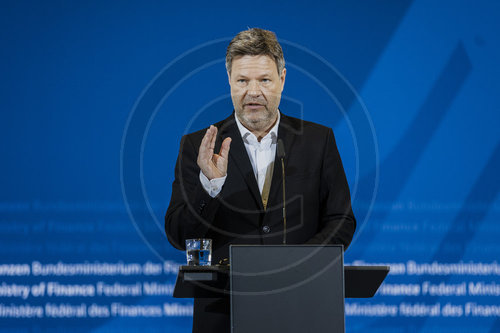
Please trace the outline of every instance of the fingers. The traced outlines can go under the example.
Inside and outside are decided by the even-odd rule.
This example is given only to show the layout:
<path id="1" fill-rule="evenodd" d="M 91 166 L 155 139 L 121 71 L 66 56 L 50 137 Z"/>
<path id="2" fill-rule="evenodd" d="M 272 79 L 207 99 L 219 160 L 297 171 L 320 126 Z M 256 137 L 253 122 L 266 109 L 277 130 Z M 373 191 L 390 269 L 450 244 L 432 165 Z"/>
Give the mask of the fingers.
<path id="1" fill-rule="evenodd" d="M 214 153 L 214 148 L 218 130 L 215 126 L 211 125 L 207 130 L 201 141 L 198 153 L 197 163 L 201 170 L 209 180 L 210 179 L 218 177 L 220 172 L 217 168 L 217 161 L 216 156 Z"/>
<path id="2" fill-rule="evenodd" d="M 214 151 L 217 134 L 218 130 L 216 126 L 211 125 L 207 130 L 204 136 L 200 145 L 199 152 L 199 157 L 202 156 L 204 160 L 208 160 L 213 159 L 214 155 Z M 219 154 L 221 156 L 225 159 L 227 159 L 231 142 L 231 138 L 227 137 L 222 143 L 221 148 Z"/>
<path id="3" fill-rule="evenodd" d="M 210 161 L 214 152 L 210 150 L 210 143 L 212 135 L 212 125 L 207 130 L 200 144 L 199 150 L 198 152 L 197 163 L 200 168 L 204 174 L 208 177 L 210 176 Z"/>
<path id="4" fill-rule="evenodd" d="M 213 152 L 215 145 L 215 143 L 217 135 L 217 127 L 216 127 L 212 125 L 211 124 L 210 128 L 212 131 L 212 136 L 210 142 L 210 148 Z"/>
<path id="5" fill-rule="evenodd" d="M 226 175 L 227 169 L 227 163 L 231 140 L 229 137 L 222 142 L 219 154 L 214 154 L 215 144 L 218 130 L 215 126 L 211 125 L 207 130 L 200 144 L 198 155 L 197 164 L 208 179 L 212 179 Z"/>
<path id="6" fill-rule="evenodd" d="M 229 148 L 230 149 L 231 138 L 227 137 L 222 143 L 221 148 L 219 154 L 214 154 L 213 157 L 213 161 L 219 171 L 221 175 L 222 176 L 226 175 L 227 171 L 228 159 Z"/>
<path id="7" fill-rule="evenodd" d="M 222 143 L 219 155 L 227 161 L 230 148 L 230 144 L 232 139 L 229 137 L 227 137 Z"/>
<path id="8" fill-rule="evenodd" d="M 209 149 L 212 141 L 213 135 L 213 125 L 211 125 L 207 130 L 202 140 L 200 147 L 206 148 Z"/>
<path id="9" fill-rule="evenodd" d="M 199 156 L 204 160 L 210 159 L 213 154 L 214 143 L 216 138 L 217 128 L 212 125 L 207 129 L 207 130 L 204 136 L 200 145 L 199 152 Z"/>

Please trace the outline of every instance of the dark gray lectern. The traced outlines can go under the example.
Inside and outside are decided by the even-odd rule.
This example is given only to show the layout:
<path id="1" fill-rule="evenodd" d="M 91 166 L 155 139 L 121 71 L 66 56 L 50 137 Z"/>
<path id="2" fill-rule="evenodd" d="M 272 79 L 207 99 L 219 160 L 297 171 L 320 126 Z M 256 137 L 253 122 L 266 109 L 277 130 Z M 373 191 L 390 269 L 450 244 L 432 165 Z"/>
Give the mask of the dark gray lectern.
<path id="1" fill-rule="evenodd" d="M 279 245 L 272 246 L 256 245 L 249 246 L 241 245 L 230 246 L 230 266 L 180 266 L 173 295 L 179 298 L 212 298 L 231 297 L 231 324 L 233 333 L 254 332 L 344 332 L 344 298 L 365 298 L 372 297 L 389 272 L 389 266 L 343 266 L 343 252 L 341 246 Z"/>
<path id="2" fill-rule="evenodd" d="M 231 325 L 233 333 L 317 332 L 345 332 L 344 315 L 343 246 L 318 246 L 296 245 L 280 246 L 230 246 Z"/>

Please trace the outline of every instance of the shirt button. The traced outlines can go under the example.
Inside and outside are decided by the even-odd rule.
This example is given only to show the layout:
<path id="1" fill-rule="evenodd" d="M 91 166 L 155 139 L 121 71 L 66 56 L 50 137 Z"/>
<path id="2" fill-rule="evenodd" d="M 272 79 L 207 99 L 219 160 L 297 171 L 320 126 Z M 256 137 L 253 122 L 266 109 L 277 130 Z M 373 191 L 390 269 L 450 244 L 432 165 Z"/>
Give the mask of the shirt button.
<path id="1" fill-rule="evenodd" d="M 270 227 L 266 225 L 262 227 L 262 231 L 265 233 L 269 233 L 270 231 Z"/>

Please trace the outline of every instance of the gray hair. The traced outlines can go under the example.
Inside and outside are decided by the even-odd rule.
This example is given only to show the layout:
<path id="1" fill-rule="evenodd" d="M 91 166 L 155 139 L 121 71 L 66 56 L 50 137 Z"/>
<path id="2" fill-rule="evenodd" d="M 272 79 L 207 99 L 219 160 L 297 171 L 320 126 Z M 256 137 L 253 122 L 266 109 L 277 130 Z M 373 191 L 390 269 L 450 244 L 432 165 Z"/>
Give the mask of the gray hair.
<path id="1" fill-rule="evenodd" d="M 242 31 L 235 36 L 231 41 L 228 46 L 226 54 L 226 69 L 230 75 L 231 74 L 232 62 L 235 58 L 246 55 L 256 56 L 257 55 L 266 55 L 270 57 L 275 61 L 279 76 L 281 74 L 285 66 L 285 62 L 282 49 L 274 33 L 270 31 L 257 28 L 253 28 L 248 30 Z"/>

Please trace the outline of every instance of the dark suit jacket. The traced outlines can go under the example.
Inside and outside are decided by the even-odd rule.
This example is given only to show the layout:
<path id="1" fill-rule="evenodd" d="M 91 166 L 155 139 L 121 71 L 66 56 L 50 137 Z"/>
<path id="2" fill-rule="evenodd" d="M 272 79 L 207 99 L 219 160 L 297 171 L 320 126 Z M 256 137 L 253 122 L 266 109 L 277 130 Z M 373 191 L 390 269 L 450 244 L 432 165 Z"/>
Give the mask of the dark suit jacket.
<path id="1" fill-rule="evenodd" d="M 212 238 L 212 262 L 216 263 L 221 259 L 228 258 L 229 244 L 282 244 L 283 238 L 282 199 L 282 177 L 281 162 L 276 158 L 267 209 L 264 210 L 256 179 L 233 114 L 215 125 L 218 129 L 215 151 L 219 152 L 222 139 L 232 137 L 229 155 L 227 178 L 218 196 L 211 198 L 202 187 L 199 178 L 200 170 L 196 163 L 199 147 L 206 130 L 196 132 L 182 137 L 174 178 L 171 201 L 165 217 L 165 228 L 168 239 L 172 245 L 181 250 L 185 250 L 185 238 Z M 317 124 L 286 116 L 282 114 L 278 130 L 278 138 L 283 140 L 285 150 L 287 233 L 287 244 L 342 244 L 347 248 L 354 234 L 356 223 L 351 207 L 349 190 L 342 164 L 331 129 Z M 230 332 L 229 299 L 196 299 L 194 309 L 193 332 Z"/>

